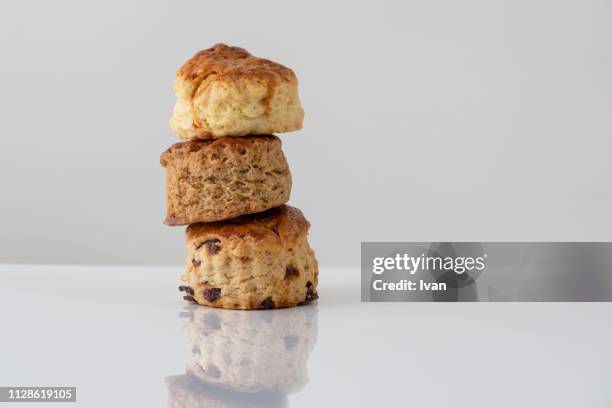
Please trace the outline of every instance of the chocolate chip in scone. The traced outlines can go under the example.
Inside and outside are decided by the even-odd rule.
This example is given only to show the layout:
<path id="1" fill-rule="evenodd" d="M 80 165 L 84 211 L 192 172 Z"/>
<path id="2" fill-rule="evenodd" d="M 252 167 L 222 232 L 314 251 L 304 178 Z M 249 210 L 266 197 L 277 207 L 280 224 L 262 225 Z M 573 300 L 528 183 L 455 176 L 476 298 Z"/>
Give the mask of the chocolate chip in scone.
<path id="1" fill-rule="evenodd" d="M 317 299 L 318 299 L 318 295 L 314 290 L 314 285 L 309 281 L 306 285 L 307 290 L 305 298 L 302 302 L 298 303 L 298 305 L 306 305 Z"/>
<path id="2" fill-rule="evenodd" d="M 200 260 L 192 259 L 192 264 L 194 268 L 198 268 L 201 264 L 201 261 Z"/>
<path id="3" fill-rule="evenodd" d="M 288 278 L 299 276 L 299 273 L 297 269 L 290 265 L 286 267 L 285 272 L 285 279 L 290 279 Z"/>
<path id="4" fill-rule="evenodd" d="M 192 348 L 192 353 L 195 354 L 201 354 L 201 349 L 196 345 L 195 344 Z"/>
<path id="5" fill-rule="evenodd" d="M 205 241 L 201 242 L 195 246 L 196 249 L 200 249 L 201 247 L 205 245 L 207 250 L 208 254 L 213 255 L 217 254 L 220 250 L 221 248 L 219 244 L 221 242 L 219 239 L 213 238 Z"/>
<path id="6" fill-rule="evenodd" d="M 183 299 L 187 301 L 194 302 L 192 303 L 197 303 L 197 302 L 194 298 L 194 297 L 190 295 L 185 295 L 187 296 L 183 296 Z"/>
<path id="7" fill-rule="evenodd" d="M 259 309 L 271 309 L 275 306 L 273 301 L 271 297 L 268 297 L 262 301 L 259 307 Z"/>
<path id="8" fill-rule="evenodd" d="M 188 294 L 193 296 L 194 295 L 194 291 L 193 288 L 190 287 L 185 285 L 182 285 L 178 287 L 179 291 L 188 293 Z"/>
<path id="9" fill-rule="evenodd" d="M 213 302 L 220 298 L 221 294 L 221 289 L 219 288 L 205 288 L 203 291 L 203 295 L 206 300 L 210 302 Z"/>

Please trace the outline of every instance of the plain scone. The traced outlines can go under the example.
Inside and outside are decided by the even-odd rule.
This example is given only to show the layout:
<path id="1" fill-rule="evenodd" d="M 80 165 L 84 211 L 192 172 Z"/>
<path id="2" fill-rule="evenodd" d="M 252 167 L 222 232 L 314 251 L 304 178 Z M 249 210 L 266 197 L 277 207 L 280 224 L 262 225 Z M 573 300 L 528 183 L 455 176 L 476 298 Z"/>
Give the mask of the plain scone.
<path id="1" fill-rule="evenodd" d="M 289 199 L 291 188 L 291 174 L 281 147 L 281 140 L 274 136 L 259 136 L 258 137 L 224 138 L 209 140 L 193 140 L 174 144 L 161 155 L 160 162 L 166 168 L 167 214 L 165 223 L 172 226 L 224 220 L 247 214 L 260 212 L 286 203 Z"/>
<path id="2" fill-rule="evenodd" d="M 193 224 L 186 229 L 187 260 L 186 270 L 181 279 L 187 284 L 178 288 L 185 293 L 184 298 L 199 304 L 229 309 L 265 309 L 286 307 L 307 304 L 317 299 L 318 265 L 314 252 L 308 244 L 307 236 L 310 225 L 299 209 L 284 205 L 262 213 L 245 216 L 222 222 Z"/>
<path id="3" fill-rule="evenodd" d="M 242 48 L 218 44 L 211 48 L 198 52 L 178 70 L 173 87 L 177 98 L 170 121 L 171 128 L 183 139 L 206 139 L 230 136 L 239 136 L 265 134 L 294 131 L 301 128 L 304 114 L 298 94 L 298 82 L 293 70 L 269 60 L 255 57 Z"/>

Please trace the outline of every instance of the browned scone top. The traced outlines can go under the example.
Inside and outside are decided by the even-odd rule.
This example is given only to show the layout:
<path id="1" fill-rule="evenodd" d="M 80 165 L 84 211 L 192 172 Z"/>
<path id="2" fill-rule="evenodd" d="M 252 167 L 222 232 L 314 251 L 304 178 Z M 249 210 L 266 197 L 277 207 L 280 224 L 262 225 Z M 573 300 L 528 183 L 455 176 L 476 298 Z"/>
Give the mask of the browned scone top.
<path id="1" fill-rule="evenodd" d="M 262 58 L 255 57 L 241 47 L 231 46 L 220 43 L 206 49 L 198 52 L 190 59 L 181 66 L 176 75 L 197 83 L 209 76 L 214 74 L 221 78 L 222 77 L 236 76 L 258 78 L 268 78 L 271 76 L 277 76 L 286 81 L 291 81 L 295 80 L 295 75 L 292 70 L 278 63 Z"/>
<path id="2" fill-rule="evenodd" d="M 173 86 L 177 98 L 170 121 L 171 128 L 183 139 L 207 139 L 223 137 L 235 137 L 276 133 L 301 129 L 304 115 L 297 89 L 298 81 L 292 69 L 267 59 L 255 57 L 242 48 L 217 44 L 212 47 L 197 53 L 180 67 L 177 72 Z"/>
<path id="3" fill-rule="evenodd" d="M 280 147 L 282 143 L 280 139 L 273 135 L 262 135 L 255 137 L 231 138 L 209 139 L 204 140 L 200 139 L 189 140 L 175 143 L 163 152 L 160 157 L 160 164 L 165 168 L 174 157 L 183 156 L 190 153 L 205 151 L 205 153 L 217 153 L 222 154 L 226 148 L 235 149 L 245 148 L 251 146 L 255 141 L 259 143 L 264 142 L 270 143 Z"/>
<path id="4" fill-rule="evenodd" d="M 199 239 L 208 240 L 216 238 L 227 239 L 234 237 L 241 239 L 249 237 L 256 241 L 268 239 L 278 240 L 285 245 L 294 245 L 296 241 L 307 233 L 310 224 L 299 209 L 287 205 L 283 205 L 257 214 L 251 214 L 220 222 L 200 223 L 193 224 L 188 227 L 186 233 L 188 241 L 195 241 Z"/>

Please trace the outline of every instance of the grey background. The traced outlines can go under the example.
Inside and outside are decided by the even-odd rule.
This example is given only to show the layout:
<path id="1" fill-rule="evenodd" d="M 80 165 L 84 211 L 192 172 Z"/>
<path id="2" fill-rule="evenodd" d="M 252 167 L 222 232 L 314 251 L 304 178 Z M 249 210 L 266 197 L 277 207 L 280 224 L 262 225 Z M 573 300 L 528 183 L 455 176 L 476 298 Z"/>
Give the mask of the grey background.
<path id="1" fill-rule="evenodd" d="M 245 47 L 255 54 L 277 60 L 297 70 L 306 119 L 303 131 L 281 135 L 294 176 L 293 204 L 301 208 L 312 222 L 311 240 L 323 265 L 358 265 L 360 241 L 551 241 L 611 240 L 612 198 L 610 156 L 612 128 L 611 4 L 607 1 L 420 1 L 416 2 L 282 1 L 63 1 L 7 1 L 0 4 L 0 113 L 0 189 L 0 262 L 55 263 L 180 264 L 183 259 L 183 229 L 164 227 L 164 177 L 157 157 L 176 138 L 166 124 L 174 101 L 171 85 L 175 69 L 196 51 L 220 41 Z"/>

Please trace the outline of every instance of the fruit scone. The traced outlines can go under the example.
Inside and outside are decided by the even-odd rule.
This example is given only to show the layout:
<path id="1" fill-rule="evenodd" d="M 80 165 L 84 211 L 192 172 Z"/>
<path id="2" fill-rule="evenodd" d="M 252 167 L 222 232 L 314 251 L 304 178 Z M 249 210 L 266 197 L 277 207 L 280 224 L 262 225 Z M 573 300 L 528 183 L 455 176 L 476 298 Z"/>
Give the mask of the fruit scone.
<path id="1" fill-rule="evenodd" d="M 308 381 L 307 362 L 317 339 L 317 309 L 313 307 L 263 311 L 259 313 L 244 311 L 227 311 L 218 309 L 197 307 L 193 309 L 194 317 L 185 327 L 189 348 L 189 357 L 187 363 L 186 372 L 202 382 L 231 390 L 243 392 L 278 391 L 285 393 L 292 393 L 301 390 Z"/>
<path id="2" fill-rule="evenodd" d="M 299 209 L 284 205 L 261 213 L 248 215 L 221 222 L 191 224 L 186 230 L 187 260 L 186 270 L 181 279 L 187 284 L 180 287 L 186 300 L 209 306 L 231 309 L 264 309 L 288 307 L 310 303 L 317 298 L 318 266 L 314 252 L 308 244 L 307 236 L 310 225 Z"/>
<path id="3" fill-rule="evenodd" d="M 232 138 L 223 138 L 211 140 L 192 140 L 174 144 L 161 155 L 160 162 L 166 171 L 167 215 L 164 223 L 172 226 L 224 220 L 246 214 L 260 212 L 286 203 L 289 199 L 292 183 L 290 170 L 282 150 L 280 139 L 275 136 L 263 136 Z"/>
<path id="4" fill-rule="evenodd" d="M 268 134 L 301 129 L 304 115 L 297 90 L 298 82 L 293 70 L 269 60 L 255 57 L 242 48 L 218 44 L 210 48 L 199 52 L 186 62 L 177 72 L 173 87 L 176 95 L 176 101 L 170 121 L 171 128 L 183 139 L 206 139 L 230 136 L 238 136 Z"/>

